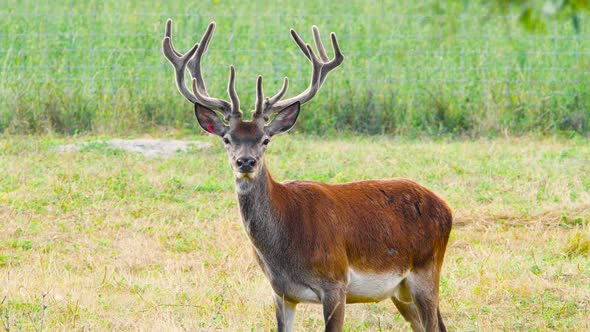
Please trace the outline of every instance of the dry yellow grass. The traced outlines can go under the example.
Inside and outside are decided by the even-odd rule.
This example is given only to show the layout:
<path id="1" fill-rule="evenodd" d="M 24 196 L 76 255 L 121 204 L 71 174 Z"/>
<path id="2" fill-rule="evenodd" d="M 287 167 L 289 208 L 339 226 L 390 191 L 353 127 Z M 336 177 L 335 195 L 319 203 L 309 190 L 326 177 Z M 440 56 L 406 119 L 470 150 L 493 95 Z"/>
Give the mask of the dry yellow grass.
<path id="1" fill-rule="evenodd" d="M 102 144 L 91 144 L 79 152 L 55 153 L 55 147 L 76 139 L 7 137 L 0 139 L 0 285 L 0 326 L 12 330 L 114 330 L 269 331 L 275 326 L 269 286 L 254 261 L 250 245 L 240 223 L 224 149 L 212 138 L 195 138 L 214 142 L 214 147 L 166 158 L 150 158 L 109 148 Z M 318 139 L 289 135 L 273 141 L 267 161 L 277 179 L 307 178 L 334 183 L 362 179 L 399 176 L 415 179 L 445 196 L 455 210 L 456 220 L 444 266 L 441 288 L 441 309 L 450 331 L 578 331 L 590 329 L 590 225 L 590 142 L 586 139 L 563 140 L 530 138 L 440 142 L 403 141 L 389 138 Z M 346 331 L 410 330 L 390 302 L 347 306 Z M 319 305 L 299 305 L 296 321 L 297 331 L 321 330 L 323 322 Z"/>

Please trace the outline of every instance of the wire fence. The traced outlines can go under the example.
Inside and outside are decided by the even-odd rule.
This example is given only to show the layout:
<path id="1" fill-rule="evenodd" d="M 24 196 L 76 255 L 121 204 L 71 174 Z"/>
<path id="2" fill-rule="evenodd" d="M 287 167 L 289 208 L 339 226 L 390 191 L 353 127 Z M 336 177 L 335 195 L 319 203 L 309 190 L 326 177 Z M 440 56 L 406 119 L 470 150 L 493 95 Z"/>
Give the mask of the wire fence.
<path id="1" fill-rule="evenodd" d="M 293 26 L 307 42 L 311 42 L 310 25 L 318 25 L 330 54 L 328 33 L 335 30 L 346 59 L 342 67 L 332 73 L 300 122 L 299 131 L 320 133 L 350 130 L 371 133 L 411 134 L 424 132 L 429 133 L 489 134 L 507 130 L 515 132 L 536 131 L 546 132 L 567 131 L 586 133 L 590 130 L 590 40 L 587 35 L 590 25 L 582 18 L 579 33 L 566 21 L 550 21 L 545 32 L 530 32 L 523 28 L 514 14 L 488 13 L 482 7 L 455 9 L 452 14 L 416 13 L 416 7 L 395 15 L 377 3 L 353 3 L 331 14 L 314 13 L 312 2 L 305 2 L 306 9 L 297 11 L 292 3 L 267 4 L 257 1 L 252 4 L 234 4 L 220 9 L 212 2 L 206 8 L 189 13 L 184 9 L 151 12 L 125 6 L 71 3 L 38 8 L 31 4 L 0 12 L 0 83 L 0 131 L 19 132 L 118 132 L 162 125 L 183 128 L 195 128 L 189 106 L 175 90 L 172 69 L 161 54 L 161 42 L 166 18 L 174 18 L 173 41 L 184 52 L 199 39 L 209 21 L 216 20 L 219 26 L 202 64 L 209 89 L 214 95 L 225 98 L 228 66 L 233 63 L 238 72 L 237 87 L 245 110 L 254 108 L 254 80 L 258 74 L 264 75 L 266 92 L 278 89 L 284 76 L 290 77 L 290 96 L 307 87 L 311 72 L 310 65 L 290 38 L 288 29 Z M 154 10 L 163 9 L 164 4 L 154 4 Z"/>

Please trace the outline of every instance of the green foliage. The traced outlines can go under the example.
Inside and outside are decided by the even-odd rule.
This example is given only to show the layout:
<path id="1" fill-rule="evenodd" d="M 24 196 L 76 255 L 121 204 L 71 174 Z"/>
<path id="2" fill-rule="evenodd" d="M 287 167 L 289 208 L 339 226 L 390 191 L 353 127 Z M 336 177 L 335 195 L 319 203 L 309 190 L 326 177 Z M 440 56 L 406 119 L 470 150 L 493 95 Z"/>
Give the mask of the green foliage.
<path id="1" fill-rule="evenodd" d="M 537 0 L 495 0 L 495 5 L 501 10 L 506 11 L 511 7 L 516 7 L 520 9 L 519 21 L 524 27 L 530 31 L 546 32 L 547 26 L 547 20 L 555 18 L 569 18 L 576 33 L 580 33 L 581 29 L 580 16 L 582 11 L 590 11 L 590 0 L 547 0 L 543 1 Z"/>
<path id="2" fill-rule="evenodd" d="M 289 37 L 288 28 L 295 27 L 307 42 L 311 42 L 309 26 L 318 24 L 326 42 L 329 30 L 337 32 L 345 57 L 344 65 L 330 75 L 320 93 L 304 109 L 298 125 L 298 131 L 316 135 L 328 135 L 349 131 L 367 134 L 481 136 L 495 136 L 501 133 L 586 134 L 590 133 L 590 77 L 588 73 L 590 40 L 582 37 L 590 26 L 587 16 L 588 1 L 437 1 L 349 1 L 344 7 L 331 1 L 231 2 L 200 1 L 190 6 L 179 0 L 151 3 L 111 1 L 48 4 L 35 1 L 8 0 L 0 14 L 0 132 L 24 134 L 53 133 L 67 134 L 92 133 L 125 134 L 163 128 L 198 131 L 191 107 L 175 89 L 172 70 L 160 52 L 165 19 L 174 18 L 173 34 L 176 47 L 184 52 L 196 41 L 209 21 L 216 20 L 219 28 L 202 63 L 210 93 L 221 98 L 226 96 L 227 68 L 232 62 L 237 68 L 237 86 L 246 114 L 253 107 L 254 78 L 261 73 L 265 78 L 265 88 L 268 94 L 277 90 L 284 76 L 291 78 L 288 95 L 293 95 L 307 87 L 310 71 L 309 65 Z M 572 18 L 572 24 L 556 16 Z"/>

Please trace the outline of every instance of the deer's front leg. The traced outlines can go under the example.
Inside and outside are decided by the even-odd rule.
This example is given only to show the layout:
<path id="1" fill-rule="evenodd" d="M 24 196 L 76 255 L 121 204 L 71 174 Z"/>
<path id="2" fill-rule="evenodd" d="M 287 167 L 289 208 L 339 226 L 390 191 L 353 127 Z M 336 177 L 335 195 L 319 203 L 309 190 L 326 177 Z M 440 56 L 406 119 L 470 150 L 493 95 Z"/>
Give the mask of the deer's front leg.
<path id="1" fill-rule="evenodd" d="M 326 332 L 342 332 L 344 320 L 346 299 L 346 289 L 344 285 L 339 285 L 325 290 L 322 298 L 323 312 Z"/>
<path id="2" fill-rule="evenodd" d="M 275 309 L 276 313 L 277 325 L 277 332 L 293 332 L 293 324 L 295 313 L 297 303 L 291 302 L 285 299 L 278 294 L 274 294 Z"/>

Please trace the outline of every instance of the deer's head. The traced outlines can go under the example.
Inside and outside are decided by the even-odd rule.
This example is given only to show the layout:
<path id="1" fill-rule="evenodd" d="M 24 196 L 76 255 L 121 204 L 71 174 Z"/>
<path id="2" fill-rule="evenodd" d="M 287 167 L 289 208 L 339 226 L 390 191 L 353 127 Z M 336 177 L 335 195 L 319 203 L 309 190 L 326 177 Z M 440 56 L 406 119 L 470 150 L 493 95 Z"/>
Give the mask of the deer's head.
<path id="1" fill-rule="evenodd" d="M 173 47 L 171 39 L 171 20 L 167 20 L 162 52 L 175 68 L 177 86 L 182 95 L 194 104 L 195 114 L 200 125 L 206 132 L 219 136 L 225 145 L 236 180 L 240 182 L 247 182 L 255 178 L 260 172 L 263 166 L 263 155 L 272 138 L 276 135 L 286 132 L 294 126 L 300 111 L 300 105 L 312 99 L 320 88 L 329 72 L 341 64 L 344 59 L 339 47 L 335 34 L 330 34 L 334 51 L 334 58 L 329 60 L 321 40 L 317 27 L 313 26 L 312 30 L 319 57 L 314 52 L 309 44 L 305 44 L 296 32 L 291 29 L 291 35 L 303 53 L 312 64 L 312 75 L 308 88 L 296 96 L 282 100 L 287 90 L 289 79 L 285 78 L 281 90 L 272 97 L 264 97 L 262 85 L 262 77 L 258 76 L 256 84 L 256 99 L 255 108 L 251 121 L 243 120 L 240 102 L 235 89 L 235 69 L 231 65 L 228 86 L 229 101 L 209 96 L 201 72 L 200 65 L 202 56 L 207 49 L 215 28 L 215 22 L 210 23 L 200 42 L 196 44 L 184 56 Z M 184 78 L 186 68 L 190 72 L 192 79 L 192 92 L 187 89 Z"/>

